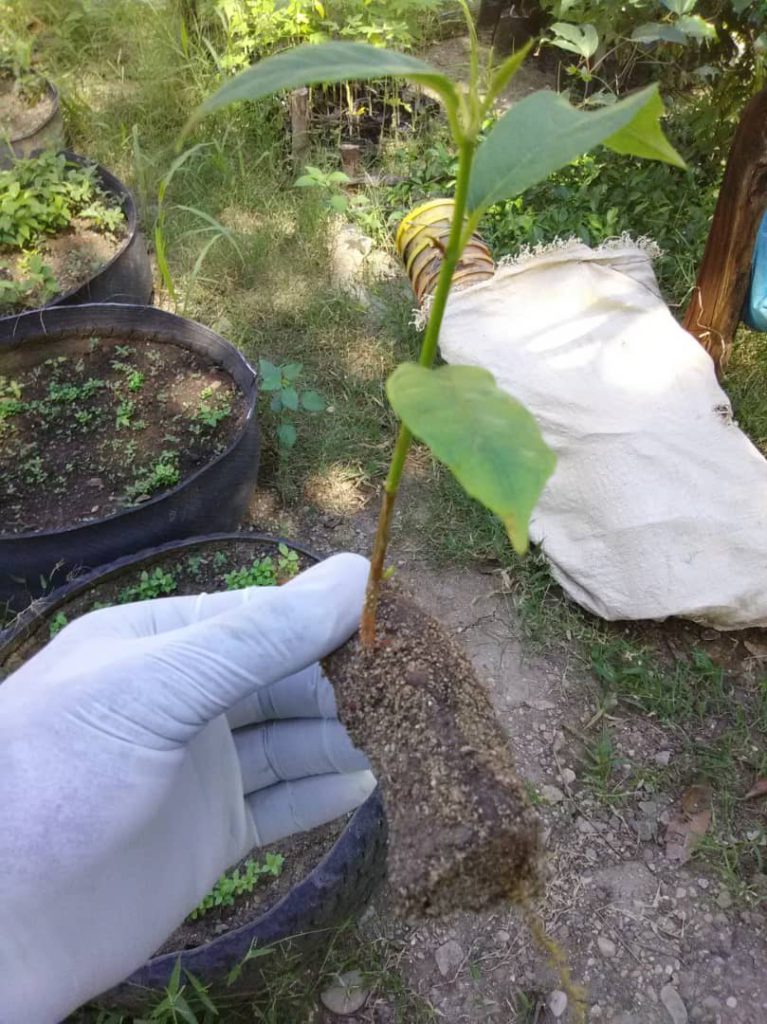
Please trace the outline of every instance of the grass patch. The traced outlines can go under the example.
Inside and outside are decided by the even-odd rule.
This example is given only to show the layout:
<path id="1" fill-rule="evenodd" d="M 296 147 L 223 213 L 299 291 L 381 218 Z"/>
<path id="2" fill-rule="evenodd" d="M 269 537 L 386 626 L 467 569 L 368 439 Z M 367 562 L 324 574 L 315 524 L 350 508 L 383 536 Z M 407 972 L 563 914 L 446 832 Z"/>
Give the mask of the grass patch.
<path id="1" fill-rule="evenodd" d="M 739 424 L 763 454 L 767 454 L 767 389 L 764 384 L 767 379 L 767 346 L 764 335 L 742 326 L 737 334 L 731 357 L 725 371 L 723 385 L 731 399 L 735 416 Z"/>
<path id="2" fill-rule="evenodd" d="M 225 996 L 211 997 L 198 978 L 181 973 L 172 980 L 164 993 L 158 993 L 154 1005 L 140 1020 L 158 1024 L 213 1024 L 217 1021 L 225 1021 L 229 1024 L 283 1024 L 314 1019 L 320 994 L 325 988 L 338 983 L 338 976 L 350 971 L 360 971 L 365 987 L 371 990 L 370 1003 L 385 999 L 393 1024 L 429 1024 L 438 1018 L 428 1002 L 410 989 L 398 969 L 398 963 L 402 950 L 396 943 L 384 938 L 368 941 L 352 924 L 327 934 L 327 940 L 311 965 L 302 964 L 299 956 L 290 950 L 290 943 L 251 951 L 229 978 L 234 987 L 250 961 L 256 960 L 263 977 L 263 989 L 257 997 Z M 93 1007 L 84 1008 L 70 1019 L 70 1024 L 140 1024 L 136 1017 Z"/>
<path id="3" fill-rule="evenodd" d="M 602 702 L 625 707 L 664 726 L 670 742 L 678 751 L 667 769 L 633 766 L 624 789 L 641 779 L 645 789 L 676 790 L 695 783 L 708 783 L 712 790 L 712 824 L 697 852 L 737 895 L 760 903 L 767 897 L 763 882 L 767 833 L 759 806 L 741 800 L 755 779 L 767 775 L 767 751 L 764 740 L 767 723 L 767 680 L 764 675 L 728 674 L 702 650 L 693 649 L 688 658 L 666 661 L 649 647 L 612 636 L 591 649 L 592 668 L 602 688 Z M 616 792 L 609 786 L 611 774 L 610 740 L 604 738 L 590 754 L 591 764 L 585 775 L 599 795 L 609 800 Z"/>

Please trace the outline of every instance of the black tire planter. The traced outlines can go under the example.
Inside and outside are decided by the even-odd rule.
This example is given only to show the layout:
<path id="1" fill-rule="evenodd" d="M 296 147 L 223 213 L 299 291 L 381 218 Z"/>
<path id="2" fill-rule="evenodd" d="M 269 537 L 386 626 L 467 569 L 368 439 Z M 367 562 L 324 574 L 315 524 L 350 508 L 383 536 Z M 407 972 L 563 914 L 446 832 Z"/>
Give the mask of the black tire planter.
<path id="1" fill-rule="evenodd" d="M 123 183 L 102 166 L 96 164 L 96 175 L 103 189 L 118 199 L 126 218 L 126 236 L 118 249 L 109 261 L 101 266 L 88 280 L 72 289 L 56 296 L 42 307 L 46 309 L 54 307 L 90 303 L 114 303 L 140 305 L 147 305 L 152 298 L 153 288 L 152 268 L 145 240 L 139 229 L 136 206 L 132 194 Z M 68 150 L 62 150 L 68 161 L 84 167 L 94 164 L 88 158 L 77 155 Z M 0 317 L 0 326 L 26 314 L 22 313 Z"/>
<path id="2" fill-rule="evenodd" d="M 15 159 L 29 157 L 35 152 L 42 149 L 60 149 L 64 142 L 64 130 L 58 90 L 49 80 L 43 79 L 48 94 L 52 101 L 52 110 L 48 117 L 34 130 L 24 135 L 12 137 L 7 141 L 0 139 L 0 170 L 10 167 Z"/>
<path id="3" fill-rule="evenodd" d="M 227 449 L 171 488 L 138 505 L 89 522 L 66 528 L 22 533 L 0 533 L 0 603 L 7 602 L 13 611 L 19 611 L 33 599 L 77 574 L 154 545 L 199 534 L 234 529 L 239 523 L 256 484 L 260 450 L 258 422 L 256 417 L 257 379 L 254 370 L 236 348 L 205 326 L 152 307 L 111 304 L 100 304 L 37 310 L 0 322 L 0 358 L 17 350 L 21 356 L 47 348 L 53 353 L 71 336 L 111 336 L 179 345 L 206 357 L 226 371 L 241 391 L 245 402 L 245 421 Z"/>
<path id="4" fill-rule="evenodd" d="M 271 957 L 255 958 L 246 963 L 233 985 L 226 982 L 231 971 L 243 962 L 249 950 L 279 944 L 290 951 L 292 966 L 296 967 L 295 957 L 308 967 L 313 956 L 327 946 L 330 930 L 337 928 L 362 911 L 385 874 L 387 827 L 381 798 L 377 788 L 352 816 L 342 833 L 321 862 L 271 908 L 250 922 L 195 948 L 155 956 L 123 982 L 95 1000 L 106 1008 L 140 1013 L 153 1006 L 168 984 L 177 963 L 208 986 L 211 997 L 257 995 L 263 988 Z M 170 552 L 187 553 L 198 546 L 224 541 L 251 542 L 255 545 L 286 543 L 309 559 L 319 561 L 317 556 L 297 543 L 260 534 L 220 533 L 162 545 L 118 560 L 63 587 L 24 612 L 0 640 L 0 674 L 10 658 L 42 623 L 96 583 L 106 582 L 131 570 L 149 567 Z"/>

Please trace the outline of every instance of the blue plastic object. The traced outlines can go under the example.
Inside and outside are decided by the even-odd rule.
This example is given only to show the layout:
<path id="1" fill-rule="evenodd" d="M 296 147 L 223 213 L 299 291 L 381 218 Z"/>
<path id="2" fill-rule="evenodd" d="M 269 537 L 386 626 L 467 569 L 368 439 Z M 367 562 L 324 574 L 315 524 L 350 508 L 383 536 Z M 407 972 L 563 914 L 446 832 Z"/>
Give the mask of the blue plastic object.
<path id="1" fill-rule="evenodd" d="M 767 332 L 767 212 L 765 212 L 758 230 L 754 254 L 749 288 L 743 313 L 743 320 L 748 326 L 757 331 Z"/>

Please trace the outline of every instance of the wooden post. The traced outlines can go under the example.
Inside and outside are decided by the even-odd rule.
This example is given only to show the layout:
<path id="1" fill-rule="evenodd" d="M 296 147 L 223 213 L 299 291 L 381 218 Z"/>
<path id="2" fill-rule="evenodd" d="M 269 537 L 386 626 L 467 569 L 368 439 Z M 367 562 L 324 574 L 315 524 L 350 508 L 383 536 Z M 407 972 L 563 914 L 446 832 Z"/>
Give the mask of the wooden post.
<path id="1" fill-rule="evenodd" d="M 693 334 L 711 356 L 719 374 L 727 361 L 746 295 L 758 226 L 767 204 L 767 88 L 751 99 L 744 110 L 732 144 L 695 289 L 684 319 L 684 327 Z"/>
<path id="2" fill-rule="evenodd" d="M 292 137 L 292 157 L 295 170 L 300 171 L 304 166 L 309 155 L 310 145 L 309 124 L 310 120 L 309 99 L 309 89 L 305 86 L 290 92 L 290 106 Z"/>
<path id="3" fill-rule="evenodd" d="M 360 177 L 361 171 L 361 159 L 362 153 L 360 144 L 354 143 L 342 143 L 340 146 L 340 152 L 342 169 L 352 181 L 356 181 Z"/>

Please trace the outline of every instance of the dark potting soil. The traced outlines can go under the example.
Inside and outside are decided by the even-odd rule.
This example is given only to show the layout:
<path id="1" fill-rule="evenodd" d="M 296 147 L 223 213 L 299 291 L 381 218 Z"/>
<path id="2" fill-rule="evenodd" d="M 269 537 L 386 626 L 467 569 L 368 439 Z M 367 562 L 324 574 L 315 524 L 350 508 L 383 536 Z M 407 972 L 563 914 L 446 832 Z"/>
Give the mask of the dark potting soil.
<path id="1" fill-rule="evenodd" d="M 184 347 L 147 341 L 90 338 L 74 347 L 62 344 L 61 354 L 42 359 L 33 365 L 19 365 L 19 349 L 0 355 L 0 533 L 17 533 L 62 528 L 100 518 L 134 506 L 174 486 L 227 448 L 243 422 L 246 405 L 239 389 L 224 370 Z"/>
<path id="2" fill-rule="evenodd" d="M 9 139 L 21 138 L 31 134 L 46 122 L 52 113 L 54 102 L 41 80 L 33 88 L 25 87 L 12 77 L 0 76 L 0 134 L 7 135 Z"/>
<path id="3" fill-rule="evenodd" d="M 444 914 L 459 908 L 478 909 L 504 899 L 526 899 L 538 890 L 540 849 L 538 821 L 514 768 L 507 739 L 496 718 L 488 694 L 461 650 L 436 621 L 424 613 L 413 599 L 389 585 L 382 594 L 377 619 L 377 643 L 372 653 L 362 649 L 357 635 L 325 661 L 324 668 L 335 689 L 340 716 L 356 746 L 365 751 L 380 782 L 389 824 L 388 874 L 396 910 L 405 915 Z"/>
<path id="4" fill-rule="evenodd" d="M 112 578 L 94 585 L 66 603 L 52 616 L 41 618 L 38 626 L 18 648 L 0 664 L 0 678 L 20 667 L 68 623 L 94 609 L 153 597 L 210 593 L 252 585 L 273 585 L 282 583 L 307 567 L 311 560 L 287 547 L 244 539 L 210 542 L 190 547 L 183 552 L 171 552 L 119 573 Z M 348 821 L 346 816 L 318 828 L 252 851 L 240 864 L 251 858 L 263 863 L 267 853 L 280 853 L 284 859 L 280 875 L 263 875 L 253 891 L 237 897 L 231 906 L 216 908 L 195 919 L 188 918 L 172 935 L 158 952 L 192 948 L 253 920 L 255 916 L 264 913 L 305 877 L 329 851 Z"/>

